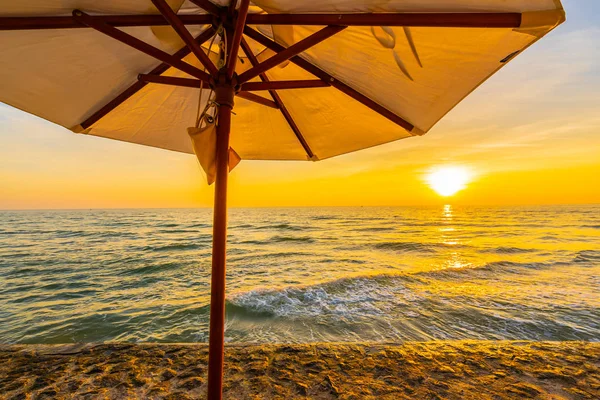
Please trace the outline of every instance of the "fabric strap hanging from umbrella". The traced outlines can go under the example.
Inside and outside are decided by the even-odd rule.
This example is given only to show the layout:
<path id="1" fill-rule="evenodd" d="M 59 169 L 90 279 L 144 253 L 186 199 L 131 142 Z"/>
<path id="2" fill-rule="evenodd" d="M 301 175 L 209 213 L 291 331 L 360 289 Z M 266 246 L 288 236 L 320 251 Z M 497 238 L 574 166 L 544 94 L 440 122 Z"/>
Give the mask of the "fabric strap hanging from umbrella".
<path id="1" fill-rule="evenodd" d="M 210 179 L 216 179 L 212 263 L 208 398 L 221 399 L 225 308 L 226 199 L 228 171 L 240 160 L 319 160 L 426 133 L 461 100 L 513 58 L 566 19 L 560 0 L 401 0 L 379 1 L 339 0 L 239 0 L 108 0 L 100 2 L 89 0 L 0 0 L 0 101 L 79 133 L 151 146 L 191 154 L 195 151 Z M 186 129 L 195 125 L 198 111 L 206 108 L 211 89 L 214 93 L 216 126 L 198 126 L 202 133 L 192 141 Z M 208 41 L 217 40 L 220 51 L 209 51 Z"/>

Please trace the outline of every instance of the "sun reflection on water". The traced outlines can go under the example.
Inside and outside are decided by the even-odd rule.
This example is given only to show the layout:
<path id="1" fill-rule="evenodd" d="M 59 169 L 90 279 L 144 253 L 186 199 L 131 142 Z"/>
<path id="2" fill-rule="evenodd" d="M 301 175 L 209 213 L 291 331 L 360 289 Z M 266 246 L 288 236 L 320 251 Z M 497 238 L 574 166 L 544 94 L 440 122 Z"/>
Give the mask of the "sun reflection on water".
<path id="1" fill-rule="evenodd" d="M 452 210 L 452 206 L 448 204 L 443 206 L 443 216 L 448 220 L 452 220 L 452 215 L 453 217 Z"/>

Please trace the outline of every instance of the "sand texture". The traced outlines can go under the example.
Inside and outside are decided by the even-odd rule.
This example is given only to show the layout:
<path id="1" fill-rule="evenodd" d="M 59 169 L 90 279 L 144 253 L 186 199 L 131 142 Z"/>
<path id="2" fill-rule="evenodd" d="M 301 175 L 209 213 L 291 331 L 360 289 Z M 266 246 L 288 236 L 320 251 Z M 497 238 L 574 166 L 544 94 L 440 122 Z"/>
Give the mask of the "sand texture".
<path id="1" fill-rule="evenodd" d="M 600 343 L 568 342 L 497 342 L 462 341 L 458 342 L 417 342 L 395 345 L 347 344 L 268 345 L 231 345 L 226 348 L 226 368 L 224 388 L 226 399 L 285 399 L 304 398 L 327 399 L 563 399 L 600 399 Z M 0 345 L 0 399 L 123 399 L 127 398 L 170 399 L 203 398 L 206 392 L 207 346 L 202 344 L 90 344 L 84 345 Z"/>

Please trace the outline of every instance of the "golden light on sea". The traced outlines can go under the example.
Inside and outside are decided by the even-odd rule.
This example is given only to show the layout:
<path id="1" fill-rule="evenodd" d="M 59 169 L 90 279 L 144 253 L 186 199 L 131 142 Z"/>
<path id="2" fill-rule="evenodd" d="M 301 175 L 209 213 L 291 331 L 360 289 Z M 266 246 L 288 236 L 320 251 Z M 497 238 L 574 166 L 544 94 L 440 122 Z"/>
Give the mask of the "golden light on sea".
<path id="1" fill-rule="evenodd" d="M 466 167 L 456 166 L 441 166 L 432 168 L 425 178 L 425 180 L 432 189 L 440 195 L 446 197 L 451 196 L 464 189 L 472 180 L 472 174 Z"/>

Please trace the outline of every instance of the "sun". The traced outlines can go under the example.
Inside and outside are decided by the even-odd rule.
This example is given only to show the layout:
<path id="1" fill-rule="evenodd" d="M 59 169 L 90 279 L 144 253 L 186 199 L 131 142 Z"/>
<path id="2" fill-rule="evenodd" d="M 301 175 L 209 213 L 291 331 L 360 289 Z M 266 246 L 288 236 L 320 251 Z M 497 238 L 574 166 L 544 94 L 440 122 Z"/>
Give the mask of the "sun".
<path id="1" fill-rule="evenodd" d="M 428 185 L 440 195 L 446 197 L 451 196 L 464 189 L 472 179 L 472 175 L 467 168 L 458 166 L 443 166 L 434 168 L 426 175 L 425 179 Z"/>

